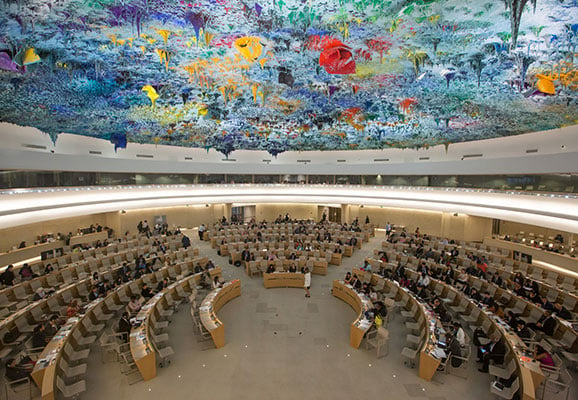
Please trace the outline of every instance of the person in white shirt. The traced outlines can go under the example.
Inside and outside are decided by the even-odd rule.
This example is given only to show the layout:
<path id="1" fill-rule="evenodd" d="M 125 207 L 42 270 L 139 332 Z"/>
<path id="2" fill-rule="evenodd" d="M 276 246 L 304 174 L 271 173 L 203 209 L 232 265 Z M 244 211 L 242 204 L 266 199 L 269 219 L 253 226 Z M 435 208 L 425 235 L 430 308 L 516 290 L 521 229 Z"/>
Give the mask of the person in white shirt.
<path id="1" fill-rule="evenodd" d="M 212 288 L 214 289 L 223 287 L 223 282 L 220 281 L 218 276 L 215 276 L 213 281 L 212 284 Z"/>
<path id="2" fill-rule="evenodd" d="M 461 347 L 465 347 L 466 345 L 465 333 L 459 322 L 454 322 L 453 327 L 454 325 L 454 334 L 455 338 Z"/>
<path id="3" fill-rule="evenodd" d="M 305 297 L 310 297 L 311 276 L 311 273 L 308 268 L 309 267 L 305 267 L 304 272 L 304 287 L 306 292 Z"/>
<path id="4" fill-rule="evenodd" d="M 426 272 L 424 271 L 418 280 L 417 285 L 420 287 L 428 288 L 426 287 L 428 287 L 430 283 L 430 279 Z"/>
<path id="5" fill-rule="evenodd" d="M 203 240 L 203 235 L 206 230 L 206 228 L 204 224 L 201 224 L 198 229 L 199 239 L 202 240 Z"/>

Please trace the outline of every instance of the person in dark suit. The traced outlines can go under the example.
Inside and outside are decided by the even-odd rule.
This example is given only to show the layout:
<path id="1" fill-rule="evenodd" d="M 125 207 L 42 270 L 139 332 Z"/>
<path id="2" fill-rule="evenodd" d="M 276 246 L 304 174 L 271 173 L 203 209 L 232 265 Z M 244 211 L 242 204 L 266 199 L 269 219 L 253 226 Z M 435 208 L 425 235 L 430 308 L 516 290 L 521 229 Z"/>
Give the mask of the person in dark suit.
<path id="1" fill-rule="evenodd" d="M 491 280 L 492 283 L 496 284 L 496 285 L 501 287 L 503 284 L 503 278 L 496 272 L 493 276 Z"/>
<path id="2" fill-rule="evenodd" d="M 493 335 L 490 343 L 484 346 L 480 346 L 478 349 L 478 361 L 482 362 L 482 368 L 479 369 L 480 372 L 489 372 L 489 365 L 490 361 L 494 361 L 497 364 L 503 364 L 506 351 L 506 346 L 500 339 L 500 335 Z"/>
<path id="3" fill-rule="evenodd" d="M 12 286 L 14 282 L 15 278 L 15 276 L 13 270 L 13 265 L 9 265 L 6 269 L 0 276 L 0 282 L 5 285 L 8 286 Z"/>
<path id="4" fill-rule="evenodd" d="M 489 292 L 485 291 L 487 292 L 484 292 L 482 300 L 482 303 L 488 306 L 489 307 L 493 305 L 494 304 L 494 300 L 491 296 Z"/>
<path id="5" fill-rule="evenodd" d="M 156 291 L 157 293 L 160 292 L 165 289 L 168 285 L 168 279 L 166 278 L 162 279 L 164 280 L 159 281 L 158 286 L 157 284 Z"/>
<path id="6" fill-rule="evenodd" d="M 44 348 L 46 345 L 48 341 L 45 332 L 45 326 L 42 324 L 38 324 L 34 329 L 33 335 L 31 340 L 33 349 L 34 348 Z"/>
<path id="7" fill-rule="evenodd" d="M 250 261 L 251 259 L 251 254 L 250 252 L 246 247 L 241 254 L 241 257 L 242 261 Z"/>
<path id="8" fill-rule="evenodd" d="M 361 289 L 362 285 L 361 281 L 358 278 L 356 274 L 354 274 L 352 280 L 351 278 L 350 284 L 353 288 L 357 290 Z"/>
<path id="9" fill-rule="evenodd" d="M 554 309 L 554 313 L 555 313 L 557 317 L 567 320 L 573 320 L 572 315 L 570 311 L 560 303 L 554 303 L 553 307 Z"/>
<path id="10" fill-rule="evenodd" d="M 548 336 L 553 336 L 557 326 L 557 322 L 553 316 L 551 311 L 546 310 L 543 315 L 536 323 L 528 325 L 531 329 L 541 331 Z"/>
<path id="11" fill-rule="evenodd" d="M 526 325 L 526 323 L 522 320 L 518 320 L 517 322 L 517 326 L 515 330 L 516 334 L 523 340 L 527 339 L 526 340 L 531 338 L 532 334 L 530 330 Z"/>
<path id="12" fill-rule="evenodd" d="M 189 237 L 185 235 L 183 235 L 181 242 L 183 247 L 186 249 L 191 245 L 191 243 Z"/>
<path id="13" fill-rule="evenodd" d="M 118 328 L 118 332 L 123 335 L 122 336 L 123 340 L 128 343 L 128 341 L 130 333 L 132 326 L 130 322 L 128 313 L 127 312 L 123 312 L 121 319 L 119 321 Z"/>
<path id="14" fill-rule="evenodd" d="M 58 321 L 59 319 L 58 315 L 52 315 L 49 320 L 45 324 L 45 334 L 47 338 L 51 338 L 56 334 L 59 329 Z"/>
<path id="15" fill-rule="evenodd" d="M 146 283 L 144 283 L 141 292 L 141 296 L 148 300 L 149 299 L 153 297 L 153 294 L 151 290 Z"/>

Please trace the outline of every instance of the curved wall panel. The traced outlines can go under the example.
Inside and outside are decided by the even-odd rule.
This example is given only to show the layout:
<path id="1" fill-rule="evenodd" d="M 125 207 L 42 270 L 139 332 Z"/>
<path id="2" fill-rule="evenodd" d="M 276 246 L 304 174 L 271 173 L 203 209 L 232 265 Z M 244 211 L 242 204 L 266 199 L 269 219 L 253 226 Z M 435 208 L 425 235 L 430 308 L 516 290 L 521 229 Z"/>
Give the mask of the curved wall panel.
<path id="1" fill-rule="evenodd" d="M 308 185 L 304 186 L 274 185 L 217 185 L 203 186 L 175 185 L 163 186 L 150 186 L 25 190 L 4 191 L 0 195 L 0 229 L 61 218 L 123 210 L 196 204 L 237 203 L 295 203 L 372 205 L 458 213 L 476 216 L 506 220 L 578 233 L 578 200 L 575 196 L 534 195 L 515 193 L 460 189 L 404 188 L 387 187 Z"/>
<path id="2" fill-rule="evenodd" d="M 496 139 L 484 140 L 431 147 L 427 149 L 393 149 L 373 150 L 285 152 L 273 157 L 265 151 L 235 151 L 227 158 L 215 150 L 193 149 L 181 147 L 131 143 L 126 149 L 114 150 L 114 145 L 106 140 L 66 134 L 59 135 L 55 144 L 48 135 L 33 128 L 26 128 L 0 122 L 0 169 L 112 172 L 158 173 L 267 174 L 327 174 L 444 175 L 535 174 L 578 172 L 578 125 L 554 130 Z"/>

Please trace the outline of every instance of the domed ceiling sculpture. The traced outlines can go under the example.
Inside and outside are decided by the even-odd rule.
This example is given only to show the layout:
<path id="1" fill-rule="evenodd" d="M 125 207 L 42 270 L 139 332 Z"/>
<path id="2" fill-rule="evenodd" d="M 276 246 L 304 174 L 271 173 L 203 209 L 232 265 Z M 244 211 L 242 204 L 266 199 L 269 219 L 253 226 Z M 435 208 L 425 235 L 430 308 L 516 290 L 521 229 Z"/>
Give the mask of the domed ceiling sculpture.
<path id="1" fill-rule="evenodd" d="M 283 151 L 365 149 L 424 147 L 539 131 L 578 124 L 578 5 L 576 0 L 389 0 L 86 0 L 6 0 L 0 3 L 0 121 L 35 127 L 51 135 L 54 141 L 61 132 L 108 139 L 118 148 L 134 142 L 216 149 L 227 155 L 237 149 L 264 149 L 275 155 Z"/>

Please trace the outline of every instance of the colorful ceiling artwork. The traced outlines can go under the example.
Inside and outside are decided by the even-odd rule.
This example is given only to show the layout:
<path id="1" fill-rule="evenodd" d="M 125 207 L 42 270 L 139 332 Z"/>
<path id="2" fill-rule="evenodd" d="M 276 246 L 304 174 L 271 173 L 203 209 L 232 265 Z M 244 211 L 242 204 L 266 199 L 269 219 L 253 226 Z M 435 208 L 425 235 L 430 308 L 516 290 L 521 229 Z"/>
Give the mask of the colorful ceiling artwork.
<path id="1" fill-rule="evenodd" d="M 284 151 L 416 148 L 512 135 L 578 124 L 578 0 L 569 0 L 184 0 L 3 0 L 0 5 L 0 121 L 35 127 L 55 138 L 62 132 L 108 139 L 118 148 L 138 142 L 215 149 L 227 155 L 236 149 L 263 149 L 274 155 Z"/>

